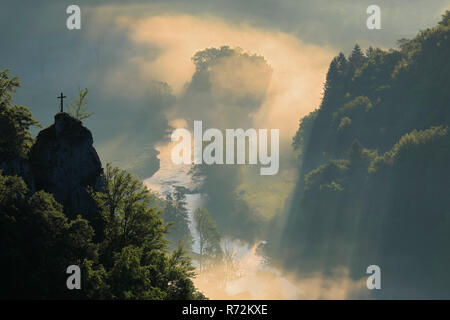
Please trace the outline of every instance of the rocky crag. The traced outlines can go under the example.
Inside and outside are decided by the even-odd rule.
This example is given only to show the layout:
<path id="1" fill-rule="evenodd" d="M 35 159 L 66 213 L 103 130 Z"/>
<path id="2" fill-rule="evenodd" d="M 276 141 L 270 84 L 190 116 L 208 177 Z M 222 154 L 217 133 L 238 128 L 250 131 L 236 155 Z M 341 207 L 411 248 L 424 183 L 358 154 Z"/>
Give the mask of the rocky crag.
<path id="1" fill-rule="evenodd" d="M 86 217 L 96 213 L 97 209 L 87 191 L 88 187 L 98 192 L 102 190 L 102 175 L 103 171 L 101 163 L 93 144 L 93 138 L 91 132 L 78 120 L 65 113 L 57 113 L 54 124 L 40 131 L 30 151 L 27 159 L 14 159 L 0 163 L 0 168 L 7 174 L 21 176 L 26 181 L 31 193 L 41 190 L 51 193 L 58 202 L 63 205 L 65 214 L 72 217 L 79 214 Z"/>

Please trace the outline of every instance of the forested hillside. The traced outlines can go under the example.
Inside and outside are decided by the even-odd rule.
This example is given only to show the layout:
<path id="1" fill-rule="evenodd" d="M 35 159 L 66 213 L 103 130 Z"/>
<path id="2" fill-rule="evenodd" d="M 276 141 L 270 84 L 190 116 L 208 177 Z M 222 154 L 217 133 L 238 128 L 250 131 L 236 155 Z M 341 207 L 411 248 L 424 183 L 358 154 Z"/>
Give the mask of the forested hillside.
<path id="1" fill-rule="evenodd" d="M 437 26 L 423 31 L 411 40 L 403 39 L 398 42 L 399 49 L 383 50 L 369 47 L 364 53 L 357 44 L 348 57 L 341 53 L 332 60 L 327 74 L 322 103 L 319 108 L 302 119 L 292 145 L 300 151 L 299 166 L 301 174 L 286 216 L 278 218 L 277 222 L 282 242 L 273 244 L 272 253 L 278 255 L 287 267 L 304 273 L 321 272 L 327 274 L 340 265 L 349 268 L 351 278 L 358 279 L 365 276 L 367 266 L 374 264 L 381 266 L 383 289 L 372 293 L 374 297 L 391 298 L 450 298 L 450 276 L 447 270 L 450 264 L 450 14 L 448 10 Z"/>
<path id="2" fill-rule="evenodd" d="M 28 127 L 38 124 L 26 106 L 18 106 L 13 103 L 13 95 L 20 82 L 6 70 L 0 73 L 0 280 L 1 284 L 0 299 L 203 299 L 203 295 L 196 290 L 192 281 L 194 267 L 181 248 L 169 249 L 166 237 L 169 228 L 162 219 L 154 198 L 138 178 L 108 164 L 104 171 L 93 145 L 91 132 L 78 120 L 66 113 L 58 113 L 55 117 L 55 123 L 40 132 L 36 139 L 32 138 Z M 81 290 L 69 290 L 65 283 L 69 275 L 66 271 L 72 264 L 81 268 Z"/>

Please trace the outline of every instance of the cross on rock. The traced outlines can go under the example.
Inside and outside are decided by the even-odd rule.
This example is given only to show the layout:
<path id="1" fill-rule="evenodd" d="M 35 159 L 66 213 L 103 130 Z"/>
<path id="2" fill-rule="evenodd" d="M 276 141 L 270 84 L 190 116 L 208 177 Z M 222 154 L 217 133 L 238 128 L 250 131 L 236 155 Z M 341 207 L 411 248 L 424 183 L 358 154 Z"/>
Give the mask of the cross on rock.
<path id="1" fill-rule="evenodd" d="M 66 96 L 65 97 L 61 91 L 60 97 L 59 95 L 57 98 L 60 99 L 60 111 L 62 114 L 63 110 L 63 99 L 67 97 Z"/>

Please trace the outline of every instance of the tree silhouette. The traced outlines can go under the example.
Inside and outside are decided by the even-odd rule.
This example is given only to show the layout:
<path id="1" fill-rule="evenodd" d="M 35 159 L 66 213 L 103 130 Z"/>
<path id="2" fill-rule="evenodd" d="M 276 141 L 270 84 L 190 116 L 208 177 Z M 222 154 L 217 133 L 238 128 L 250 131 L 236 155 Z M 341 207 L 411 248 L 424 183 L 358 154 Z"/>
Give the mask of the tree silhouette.
<path id="1" fill-rule="evenodd" d="M 79 94 L 78 98 L 74 98 L 74 103 L 69 104 L 68 106 L 69 114 L 73 117 L 79 120 L 82 120 L 87 118 L 93 115 L 95 113 L 91 113 L 87 112 L 86 100 L 87 92 L 88 94 L 88 90 L 86 87 L 83 91 L 79 88 L 78 87 Z"/>

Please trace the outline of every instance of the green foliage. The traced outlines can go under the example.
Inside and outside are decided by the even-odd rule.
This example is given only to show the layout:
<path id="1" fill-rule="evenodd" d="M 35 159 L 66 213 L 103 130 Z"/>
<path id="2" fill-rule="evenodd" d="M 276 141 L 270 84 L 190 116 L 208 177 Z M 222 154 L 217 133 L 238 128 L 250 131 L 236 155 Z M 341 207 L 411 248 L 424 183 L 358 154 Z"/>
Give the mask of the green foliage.
<path id="1" fill-rule="evenodd" d="M 338 127 L 338 130 L 342 130 L 346 127 L 350 125 L 352 121 L 351 120 L 349 117 L 342 117 Z"/>
<path id="2" fill-rule="evenodd" d="M 222 256 L 222 252 L 220 244 L 221 237 L 219 232 L 218 232 L 216 224 L 212 218 L 208 210 L 203 208 L 198 208 L 194 213 L 194 220 L 196 229 L 199 236 L 199 253 L 200 269 L 204 268 L 206 263 L 209 261 L 219 260 Z"/>
<path id="3" fill-rule="evenodd" d="M 382 156 L 376 157 L 370 166 L 370 170 L 374 172 L 386 166 L 400 166 L 404 163 L 412 160 L 419 161 L 424 165 L 429 162 L 432 166 L 440 165 L 444 165 L 445 160 L 450 158 L 450 133 L 448 127 L 438 126 L 440 127 L 432 127 L 426 130 L 415 130 L 402 136 L 398 142 L 394 145 L 392 149 L 388 151 Z"/>
<path id="4" fill-rule="evenodd" d="M 352 70 L 354 72 L 364 64 L 366 60 L 366 57 L 358 44 L 356 44 L 353 49 L 351 54 L 348 60 L 349 64 L 349 66 Z"/>
<path id="5" fill-rule="evenodd" d="M 384 161 L 390 164 L 406 160 L 413 157 L 422 157 L 424 161 L 434 152 L 439 151 L 438 158 L 434 160 L 447 159 L 450 155 L 450 146 L 449 127 L 438 126 L 440 127 L 433 127 L 422 131 L 414 130 L 410 133 L 404 135 L 400 139 L 389 152 L 386 152 L 384 156 Z"/>
<path id="6" fill-rule="evenodd" d="M 9 70 L 7 69 L 0 72 L 0 160 L 20 157 L 25 158 L 33 142 L 33 139 L 29 131 L 29 126 L 36 126 L 40 127 L 40 124 L 35 120 L 27 107 L 12 104 L 13 98 L 12 96 L 16 89 L 21 86 L 18 77 L 9 77 Z"/>
<path id="7" fill-rule="evenodd" d="M 97 247 L 92 242 L 93 231 L 88 222 L 80 217 L 70 222 L 62 212 L 62 206 L 58 204 L 50 194 L 40 191 L 27 198 L 28 190 L 22 178 L 0 175 L 0 273 L 7 276 L 2 278 L 2 290 L 0 295 L 3 299 L 18 298 L 48 299 L 63 298 L 81 298 L 80 294 L 67 290 L 65 269 L 72 264 L 87 265 L 87 269 L 94 273 L 91 262 L 97 258 Z"/>
<path id="8" fill-rule="evenodd" d="M 106 184 L 104 193 L 92 193 L 98 204 L 102 204 L 104 220 L 101 239 L 94 241 L 94 231 L 89 222 L 79 216 L 72 220 L 66 217 L 61 206 L 50 194 L 40 191 L 28 197 L 28 189 L 22 178 L 0 175 L 0 273 L 9 275 L 2 280 L 2 298 L 77 299 L 83 298 L 100 299 L 204 299 L 205 297 L 194 288 L 191 278 L 195 276 L 190 260 L 180 246 L 168 255 L 165 236 L 167 230 L 158 212 L 150 207 L 149 194 L 141 182 L 129 174 L 108 165 L 105 174 Z M 82 290 L 67 290 L 65 269 L 70 265 L 79 265 L 82 273 Z"/>
<path id="9" fill-rule="evenodd" d="M 93 115 L 93 113 L 91 113 L 87 112 L 86 98 L 88 91 L 87 87 L 83 90 L 79 88 L 78 87 L 79 94 L 78 98 L 74 98 L 74 103 L 69 104 L 68 107 L 68 111 L 71 116 L 81 121 L 82 120 L 87 118 Z"/>
<path id="10" fill-rule="evenodd" d="M 189 222 L 188 211 L 186 207 L 187 203 L 185 193 L 179 188 L 175 188 L 174 194 L 168 194 L 164 202 L 165 204 L 164 206 L 163 217 L 165 221 L 171 223 L 167 237 L 169 239 L 171 248 L 172 247 L 173 249 L 175 245 L 179 244 L 189 252 L 191 250 L 193 241 L 189 227 Z"/>
<path id="11" fill-rule="evenodd" d="M 442 26 L 449 27 L 450 23 L 450 10 L 448 10 L 442 15 L 442 20 L 439 22 L 437 23 Z"/>
<path id="12" fill-rule="evenodd" d="M 100 244 L 99 254 L 106 271 L 106 281 L 111 297 L 121 299 L 187 299 L 202 298 L 203 296 L 196 291 L 190 278 L 194 276 L 192 266 L 181 248 L 176 249 L 169 257 L 167 253 L 167 241 L 165 236 L 168 231 L 161 218 L 161 212 L 156 211 L 151 205 L 149 192 L 139 179 L 124 171 L 107 164 L 104 176 L 105 184 L 105 192 L 93 193 L 93 197 L 103 210 L 103 238 Z"/>
<path id="13" fill-rule="evenodd" d="M 104 176 L 105 178 L 105 192 L 97 193 L 96 199 L 101 201 L 104 210 L 105 228 L 105 238 L 109 241 L 118 243 L 111 243 L 111 245 L 123 247 L 130 245 L 140 246 L 144 244 L 150 245 L 156 249 L 164 248 L 165 242 L 163 235 L 167 231 L 159 215 L 160 214 L 150 207 L 150 195 L 147 189 L 140 180 L 125 171 L 107 164 Z"/>
<path id="14" fill-rule="evenodd" d="M 294 149 L 296 149 L 303 150 L 303 149 L 308 143 L 313 124 L 318 112 L 317 110 L 314 110 L 300 120 L 299 128 L 295 135 L 293 139 L 293 145 Z"/>
<path id="15" fill-rule="evenodd" d="M 348 116 L 352 115 L 361 110 L 365 111 L 369 111 L 372 107 L 372 103 L 371 103 L 369 98 L 362 96 L 360 96 L 355 98 L 333 113 L 333 117 L 336 118 L 343 115 Z"/>

